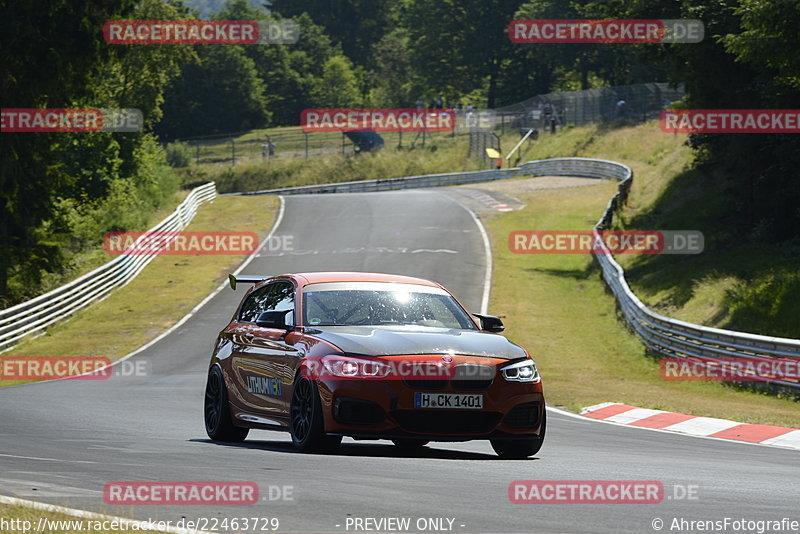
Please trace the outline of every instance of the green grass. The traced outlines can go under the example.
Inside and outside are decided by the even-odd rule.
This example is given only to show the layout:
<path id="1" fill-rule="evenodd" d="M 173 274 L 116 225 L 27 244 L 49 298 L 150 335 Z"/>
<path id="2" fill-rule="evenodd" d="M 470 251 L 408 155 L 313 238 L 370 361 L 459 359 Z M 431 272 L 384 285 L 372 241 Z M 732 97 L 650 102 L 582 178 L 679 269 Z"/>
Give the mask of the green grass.
<path id="1" fill-rule="evenodd" d="M 104 520 L 84 519 L 63 514 L 34 509 L 22 506 L 16 506 L 0 504 L 0 518 L 24 521 L 28 521 L 28 532 L 34 532 L 42 518 L 50 522 L 48 529 L 43 531 L 49 534 L 72 534 L 78 532 L 93 534 L 129 534 L 155 531 L 119 529 L 96 529 L 95 526 L 103 527 L 103 523 L 97 523 Z M 20 527 L 9 531 L 4 530 L 0 532 L 23 532 L 24 522 Z M 111 526 L 112 522 L 106 525 Z"/>
<path id="2" fill-rule="evenodd" d="M 616 312 L 616 304 L 612 295 L 608 293 L 597 269 L 589 255 L 560 255 L 512 254 L 507 247 L 507 236 L 513 230 L 588 230 L 594 225 L 616 187 L 613 183 L 602 183 L 595 186 L 545 191 L 518 195 L 527 206 L 522 210 L 498 216 L 487 222 L 493 243 L 494 271 L 490 312 L 502 316 L 507 326 L 506 335 L 527 349 L 540 366 L 548 402 L 573 410 L 607 401 L 620 402 L 643 407 L 756 423 L 800 427 L 800 411 L 796 402 L 732 389 L 719 383 L 697 382 L 668 382 L 660 379 L 657 362 L 646 356 L 644 346 L 626 328 Z"/>
<path id="3" fill-rule="evenodd" d="M 783 337 L 800 338 L 800 237 L 785 243 L 772 242 L 757 231 L 742 231 L 731 209 L 741 196 L 740 192 L 732 191 L 723 176 L 706 176 L 693 168 L 693 152 L 685 144 L 686 136 L 662 133 L 655 122 L 642 125 L 611 128 L 598 125 L 568 128 L 556 135 L 545 135 L 530 146 L 525 159 L 572 156 L 591 157 L 621 161 L 634 170 L 634 181 L 629 200 L 616 223 L 617 229 L 700 230 L 705 234 L 705 253 L 698 255 L 620 255 L 617 259 L 626 270 L 628 281 L 643 302 L 658 312 L 671 317 L 708 326 Z"/>
<path id="4" fill-rule="evenodd" d="M 23 343 L 1 356 L 92 356 L 118 359 L 151 340 L 174 324 L 223 281 L 242 260 L 244 256 L 212 255 L 167 255 L 157 257 L 129 284 L 115 291 L 105 300 L 95 303 L 64 322 L 50 328 L 45 335 Z M 220 198 L 202 205 L 187 231 L 255 231 L 263 238 L 272 226 L 280 199 L 270 196 L 246 197 L 233 196 Z M 0 380 L 0 385 L 9 385 L 17 382 Z"/>
<path id="5" fill-rule="evenodd" d="M 467 170 L 478 170 L 486 168 L 481 159 L 469 156 L 469 136 L 438 135 L 428 138 L 424 147 L 418 144 L 414 149 L 408 148 L 409 139 L 404 139 L 405 146 L 401 149 L 389 145 L 378 151 L 356 155 L 334 154 L 307 158 L 278 158 L 266 161 L 259 158 L 253 161 L 235 165 L 194 165 L 182 170 L 186 182 L 201 180 L 215 180 L 220 192 L 247 191 L 338 182 L 407 176 Z"/>
<path id="6" fill-rule="evenodd" d="M 35 288 L 36 292 L 32 294 L 29 298 L 51 291 L 95 269 L 108 262 L 110 258 L 104 251 L 102 243 L 102 235 L 97 235 L 98 242 L 96 246 L 80 250 L 74 250 L 69 246 L 65 246 L 62 251 L 66 259 L 65 264 L 56 272 L 42 272 L 42 279 L 40 284 Z M 143 217 L 144 223 L 140 227 L 130 230 L 145 230 L 154 226 L 173 212 L 190 192 L 186 190 L 179 190 L 167 200 L 163 204 L 159 209 L 152 212 Z M 9 307 L 19 302 L 13 302 L 5 306 Z M 22 301 L 29 299 L 24 297 Z"/>
<path id="7" fill-rule="evenodd" d="M 516 229 L 588 230 L 595 224 L 616 186 L 611 182 L 595 186 L 517 195 L 526 205 L 525 209 L 494 218 L 489 223 L 495 255 L 495 269 L 492 310 L 506 316 L 509 337 L 526 346 L 541 364 L 549 402 L 574 409 L 606 401 L 623 402 L 638 406 L 759 423 L 800 427 L 800 411 L 795 401 L 734 389 L 719 383 L 667 382 L 660 380 L 656 361 L 646 355 L 643 345 L 626 329 L 595 265 L 587 255 L 514 255 L 507 248 L 507 234 Z M 777 245 L 742 243 L 737 246 L 718 246 L 727 199 L 710 196 L 695 183 L 704 178 L 691 169 L 693 155 L 681 136 L 663 134 L 654 123 L 609 129 L 598 126 L 571 128 L 553 136 L 544 136 L 532 145 L 525 159 L 572 156 L 595 157 L 624 162 L 633 168 L 635 176 L 628 207 L 624 208 L 621 229 L 703 229 L 711 252 L 695 256 L 618 255 L 634 291 L 646 304 L 667 315 L 707 325 L 734 327 L 741 330 L 780 332 L 800 337 L 800 324 L 787 328 L 800 317 L 796 260 Z"/>

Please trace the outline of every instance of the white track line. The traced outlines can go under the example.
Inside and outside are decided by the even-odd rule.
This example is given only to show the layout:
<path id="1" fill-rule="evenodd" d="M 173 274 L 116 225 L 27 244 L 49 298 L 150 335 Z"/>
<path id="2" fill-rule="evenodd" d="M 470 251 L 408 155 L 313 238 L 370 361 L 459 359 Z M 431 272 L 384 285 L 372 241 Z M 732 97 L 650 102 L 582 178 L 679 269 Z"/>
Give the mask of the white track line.
<path id="1" fill-rule="evenodd" d="M 25 507 L 51 513 L 55 513 L 92 521 L 106 521 L 117 522 L 128 527 L 135 525 L 139 530 L 144 531 L 162 532 L 176 534 L 206 534 L 206 531 L 193 530 L 167 526 L 159 526 L 155 523 L 148 521 L 141 521 L 64 507 L 4 496 L 0 494 L 0 504 Z M 40 520 L 40 526 L 43 521 Z"/>
<path id="2" fill-rule="evenodd" d="M 86 374 L 95 374 L 123 362 L 149 348 L 182 326 L 213 298 L 225 288 L 229 283 L 226 276 L 226 281 L 224 281 L 183 317 L 179 321 L 156 337 L 132 352 L 104 367 L 84 374 L 60 378 L 7 386 L 5 387 L 21 387 L 58 381 L 74 379 L 78 376 L 82 376 Z M 279 212 L 271 229 L 257 250 L 249 255 L 232 274 L 237 275 L 255 259 L 261 250 L 269 241 L 283 219 L 285 208 L 284 196 L 279 196 L 280 202 Z"/>
<path id="3" fill-rule="evenodd" d="M 90 512 L 29 501 L 0 495 L 0 503 L 21 506 L 83 518 L 106 520 L 114 520 L 125 519 L 107 516 Z M 215 296 L 228 285 L 227 279 L 193 308 L 193 309 L 170 328 L 149 342 L 111 364 L 112 367 L 142 352 L 173 332 L 185 323 Z M 271 229 L 258 250 L 246 258 L 233 274 L 238 274 L 252 262 L 256 255 L 270 240 L 275 231 L 279 226 L 283 218 L 285 210 L 285 202 L 283 196 L 279 196 L 280 202 L 279 212 Z M 146 530 L 174 533 L 179 534 L 193 534 L 205 532 L 174 527 L 160 530 L 152 528 Z M 48 380 L 6 387 L 20 387 L 56 381 L 57 380 Z M 148 522 L 137 522 L 141 525 L 148 525 Z"/>
<path id="4" fill-rule="evenodd" d="M 487 233 L 484 226 L 478 217 L 471 209 L 454 198 L 448 195 L 444 195 L 468 212 L 477 226 L 481 234 L 484 246 L 484 253 L 486 260 L 483 288 L 481 303 L 481 314 L 487 313 L 491 290 L 493 266 L 491 244 Z"/>

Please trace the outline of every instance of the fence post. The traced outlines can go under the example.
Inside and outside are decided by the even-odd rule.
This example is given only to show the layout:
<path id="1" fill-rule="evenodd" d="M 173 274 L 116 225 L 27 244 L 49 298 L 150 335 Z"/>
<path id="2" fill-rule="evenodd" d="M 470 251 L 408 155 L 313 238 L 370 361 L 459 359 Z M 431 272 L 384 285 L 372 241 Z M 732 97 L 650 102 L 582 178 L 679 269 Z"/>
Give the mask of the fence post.
<path id="1" fill-rule="evenodd" d="M 308 139 L 308 135 L 310 135 L 306 132 L 302 132 L 304 133 L 305 154 L 305 159 L 308 159 L 309 154 Z"/>
<path id="2" fill-rule="evenodd" d="M 482 162 L 485 166 L 487 158 L 486 152 L 487 144 L 487 136 L 485 132 L 481 132 L 481 137 L 483 141 L 482 152 Z"/>

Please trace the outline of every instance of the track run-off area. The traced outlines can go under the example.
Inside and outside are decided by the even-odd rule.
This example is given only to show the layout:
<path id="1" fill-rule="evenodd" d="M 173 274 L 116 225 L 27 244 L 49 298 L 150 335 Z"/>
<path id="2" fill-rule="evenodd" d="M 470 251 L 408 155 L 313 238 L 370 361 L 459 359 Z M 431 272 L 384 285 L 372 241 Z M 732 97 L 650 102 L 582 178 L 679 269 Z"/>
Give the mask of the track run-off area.
<path id="1" fill-rule="evenodd" d="M 488 442 L 434 443 L 417 454 L 402 454 L 390 442 L 345 440 L 338 452 L 324 456 L 295 453 L 288 434 L 254 430 L 242 445 L 213 443 L 205 435 L 202 406 L 211 345 L 243 294 L 241 289 L 218 291 L 177 328 L 130 359 L 144 362 L 148 375 L 84 381 L 70 380 L 0 388 L 0 494 L 117 516 L 174 521 L 200 517 L 254 517 L 279 519 L 278 532 L 348 532 L 348 518 L 410 518 L 414 527 L 418 518 L 439 518 L 440 532 L 485 533 L 655 533 L 656 518 L 664 521 L 662 531 L 669 532 L 672 519 L 701 520 L 733 519 L 770 520 L 796 516 L 800 479 L 799 452 L 606 424 L 551 409 L 545 444 L 536 457 L 518 462 L 497 459 Z M 435 279 L 454 293 L 471 311 L 479 312 L 487 305 L 492 260 L 486 232 L 459 193 L 442 190 L 411 190 L 394 192 L 287 196 L 272 234 L 292 236 L 293 251 L 258 253 L 241 273 L 265 275 L 322 270 L 376 271 Z M 252 506 L 153 506 L 115 507 L 104 504 L 103 485 L 115 481 L 252 481 L 260 487 L 263 500 Z M 515 480 L 659 480 L 664 486 L 664 500 L 656 504 L 514 504 L 509 497 L 509 485 Z M 291 499 L 270 499 L 269 489 L 291 487 Z M 692 486 L 692 499 L 682 491 Z"/>

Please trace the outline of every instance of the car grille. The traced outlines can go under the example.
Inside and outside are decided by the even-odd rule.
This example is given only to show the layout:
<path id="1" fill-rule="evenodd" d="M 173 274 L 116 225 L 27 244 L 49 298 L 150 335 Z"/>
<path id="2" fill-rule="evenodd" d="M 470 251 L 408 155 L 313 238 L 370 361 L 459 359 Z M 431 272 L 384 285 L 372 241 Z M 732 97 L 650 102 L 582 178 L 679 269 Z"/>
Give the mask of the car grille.
<path id="1" fill-rule="evenodd" d="M 528 402 L 516 406 L 509 411 L 503 420 L 503 423 L 511 427 L 518 428 L 530 428 L 534 427 L 538 424 L 539 416 L 539 402 Z"/>
<path id="2" fill-rule="evenodd" d="M 483 379 L 479 380 L 473 379 L 468 380 L 452 380 L 451 383 L 453 389 L 460 390 L 483 390 L 488 389 L 491 385 L 494 379 Z"/>
<path id="3" fill-rule="evenodd" d="M 442 390 L 446 388 L 449 382 L 448 380 L 436 380 L 432 379 L 428 380 L 409 380 L 403 379 L 404 383 L 409 387 L 413 389 Z"/>
<path id="4" fill-rule="evenodd" d="M 488 389 L 492 384 L 494 379 L 495 371 L 494 367 L 484 366 L 457 366 L 452 380 L 442 379 L 404 380 L 405 384 L 412 389 L 419 390 L 443 390 L 450 386 L 455 390 L 463 390 L 476 391 Z"/>
<path id="5" fill-rule="evenodd" d="M 495 412 L 472 412 L 452 410 L 400 410 L 391 413 L 403 429 L 412 432 L 423 433 L 464 435 L 490 432 L 498 423 L 502 414 Z"/>

